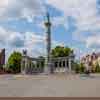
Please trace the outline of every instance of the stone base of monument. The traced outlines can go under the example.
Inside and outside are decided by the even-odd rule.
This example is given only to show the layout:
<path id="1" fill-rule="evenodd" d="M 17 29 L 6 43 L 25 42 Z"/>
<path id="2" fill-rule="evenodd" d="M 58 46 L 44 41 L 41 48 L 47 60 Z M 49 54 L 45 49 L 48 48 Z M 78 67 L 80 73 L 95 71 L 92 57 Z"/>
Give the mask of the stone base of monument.
<path id="1" fill-rule="evenodd" d="M 51 63 L 49 63 L 45 66 L 44 70 L 44 74 L 49 75 L 47 74 L 52 74 L 53 72 L 53 67 Z"/>
<path id="2" fill-rule="evenodd" d="M 21 71 L 21 75 L 25 75 L 27 73 L 25 71 Z"/>
<path id="3" fill-rule="evenodd" d="M 73 74 L 74 76 L 75 72 L 76 71 L 68 71 L 67 73 L 72 75 Z"/>
<path id="4" fill-rule="evenodd" d="M 49 70 L 48 66 L 45 66 L 44 71 L 44 73 L 42 74 L 48 75 L 50 73 Z"/>

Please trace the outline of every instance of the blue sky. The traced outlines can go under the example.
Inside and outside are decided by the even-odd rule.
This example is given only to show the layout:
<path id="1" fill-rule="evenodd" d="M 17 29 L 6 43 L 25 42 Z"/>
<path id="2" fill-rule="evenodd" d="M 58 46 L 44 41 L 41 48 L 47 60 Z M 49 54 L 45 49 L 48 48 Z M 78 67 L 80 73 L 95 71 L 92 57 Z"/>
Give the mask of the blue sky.
<path id="1" fill-rule="evenodd" d="M 100 0 L 0 0 L 0 48 L 6 48 L 6 53 L 7 57 L 15 50 L 22 51 L 23 49 L 27 49 L 30 56 L 34 56 L 45 55 L 45 29 L 44 24 L 45 16 L 47 11 L 50 13 L 52 26 L 52 48 L 53 48 L 57 45 L 64 45 L 73 48 L 77 58 L 86 54 L 94 51 L 99 52 L 100 50 Z"/>

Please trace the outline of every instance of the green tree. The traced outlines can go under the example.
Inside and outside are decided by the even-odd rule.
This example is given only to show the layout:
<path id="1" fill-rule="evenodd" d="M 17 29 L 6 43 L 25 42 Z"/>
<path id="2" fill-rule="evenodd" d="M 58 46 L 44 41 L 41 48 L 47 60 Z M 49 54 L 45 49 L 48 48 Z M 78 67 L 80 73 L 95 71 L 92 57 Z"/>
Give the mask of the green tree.
<path id="1" fill-rule="evenodd" d="M 85 69 L 84 64 L 82 63 L 79 64 L 80 69 L 80 73 L 84 73 Z"/>
<path id="2" fill-rule="evenodd" d="M 18 52 L 14 51 L 10 56 L 8 59 L 8 68 L 7 69 L 12 72 L 15 73 L 19 73 L 21 68 L 21 62 L 22 56 L 20 52 Z"/>
<path id="3" fill-rule="evenodd" d="M 100 67 L 98 63 L 97 63 L 95 68 L 95 72 L 98 73 L 100 73 Z"/>
<path id="4" fill-rule="evenodd" d="M 73 71 L 74 69 L 76 73 L 84 73 L 85 69 L 84 64 L 83 64 L 79 62 L 74 62 L 73 65 Z"/>
<path id="5" fill-rule="evenodd" d="M 78 62 L 74 62 L 73 65 L 73 71 L 74 69 L 76 73 L 79 73 L 80 71 L 80 64 Z"/>
<path id="6" fill-rule="evenodd" d="M 69 56 L 69 54 L 74 50 L 72 50 L 68 47 L 56 46 L 54 49 L 53 48 L 51 53 L 53 57 L 64 57 Z"/>

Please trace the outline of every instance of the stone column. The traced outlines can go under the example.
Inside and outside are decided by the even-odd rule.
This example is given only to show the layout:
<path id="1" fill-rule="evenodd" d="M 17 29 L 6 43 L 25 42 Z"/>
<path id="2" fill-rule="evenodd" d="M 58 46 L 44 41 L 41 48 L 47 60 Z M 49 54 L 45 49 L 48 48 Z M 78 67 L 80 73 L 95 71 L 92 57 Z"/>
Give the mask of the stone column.
<path id="1" fill-rule="evenodd" d="M 22 61 L 21 72 L 22 74 L 26 74 L 27 62 L 28 59 L 27 56 L 28 58 L 27 54 L 27 50 L 23 50 L 22 57 Z"/>
<path id="2" fill-rule="evenodd" d="M 26 75 L 28 72 L 29 66 L 29 62 L 27 57 L 26 59 L 26 63 L 25 70 Z"/>
<path id="3" fill-rule="evenodd" d="M 22 69 L 22 74 L 26 74 L 27 62 L 27 60 L 25 56 L 23 60 L 23 65 L 24 65 Z"/>
<path id="4" fill-rule="evenodd" d="M 51 51 L 51 25 L 49 13 L 48 12 L 46 18 L 48 19 L 45 21 L 46 33 L 46 52 L 45 65 L 45 73 L 48 74 L 50 73 L 51 61 L 51 53 L 50 55 Z"/>
<path id="5" fill-rule="evenodd" d="M 65 60 L 65 66 L 67 69 L 67 60 Z"/>
<path id="6" fill-rule="evenodd" d="M 21 72 L 22 73 L 23 73 L 23 69 L 25 66 L 24 67 L 25 64 L 22 56 L 21 65 L 21 70 L 20 68 Z"/>
<path id="7" fill-rule="evenodd" d="M 71 72 L 71 59 L 69 57 L 68 64 L 69 72 Z"/>

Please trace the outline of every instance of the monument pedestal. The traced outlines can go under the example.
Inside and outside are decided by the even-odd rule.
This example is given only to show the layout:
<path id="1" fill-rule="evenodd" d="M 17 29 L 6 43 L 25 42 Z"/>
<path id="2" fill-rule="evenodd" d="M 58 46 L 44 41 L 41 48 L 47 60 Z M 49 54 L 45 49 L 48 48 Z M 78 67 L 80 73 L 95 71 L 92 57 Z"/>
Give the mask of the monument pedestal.
<path id="1" fill-rule="evenodd" d="M 50 74 L 50 69 L 49 64 L 46 64 L 45 67 L 44 72 L 46 75 Z"/>
<path id="2" fill-rule="evenodd" d="M 45 65 L 44 73 L 46 74 L 50 74 L 54 72 L 53 71 L 52 63 L 49 63 Z"/>

